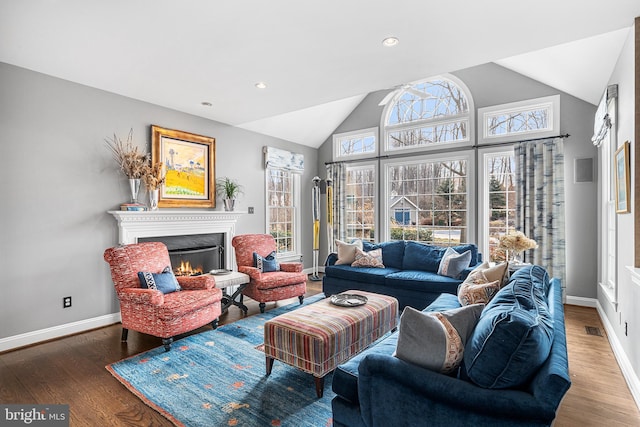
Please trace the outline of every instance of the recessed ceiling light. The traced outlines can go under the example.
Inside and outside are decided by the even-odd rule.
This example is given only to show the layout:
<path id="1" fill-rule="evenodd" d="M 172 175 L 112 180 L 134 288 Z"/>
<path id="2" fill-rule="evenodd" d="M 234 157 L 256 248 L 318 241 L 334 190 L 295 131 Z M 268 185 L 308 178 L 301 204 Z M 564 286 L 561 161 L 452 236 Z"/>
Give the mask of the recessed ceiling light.
<path id="1" fill-rule="evenodd" d="M 202 103 L 201 101 L 201 105 L 207 107 L 212 107 L 212 103 L 207 101 L 203 101 Z"/>
<path id="2" fill-rule="evenodd" d="M 388 37 L 384 39 L 383 38 L 382 45 L 386 47 L 391 47 L 395 46 L 399 43 L 399 39 L 396 37 Z"/>
<path id="3" fill-rule="evenodd" d="M 261 89 L 265 89 L 267 87 L 266 83 L 262 82 L 257 82 L 255 85 L 256 88 Z"/>

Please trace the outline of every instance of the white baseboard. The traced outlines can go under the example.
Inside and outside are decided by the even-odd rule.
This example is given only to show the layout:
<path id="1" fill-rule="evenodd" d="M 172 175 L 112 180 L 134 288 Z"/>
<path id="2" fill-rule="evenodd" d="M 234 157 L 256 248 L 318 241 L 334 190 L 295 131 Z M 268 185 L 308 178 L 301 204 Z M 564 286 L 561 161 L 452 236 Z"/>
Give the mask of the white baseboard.
<path id="1" fill-rule="evenodd" d="M 593 298 L 589 298 L 572 296 L 566 296 L 566 300 L 565 303 L 567 304 L 587 307 L 596 308 L 597 306 L 597 299 Z"/>
<path id="2" fill-rule="evenodd" d="M 614 355 L 625 379 L 638 408 L 640 409 L 640 380 L 636 374 L 615 332 L 615 331 L 599 301 L 596 299 L 596 307 L 607 334 L 608 339 L 613 350 Z"/>
<path id="3" fill-rule="evenodd" d="M 11 350 L 49 340 L 85 331 L 110 325 L 121 321 L 120 312 L 106 315 L 43 329 L 0 339 L 0 352 Z"/>
<path id="4" fill-rule="evenodd" d="M 307 269 L 303 269 L 303 272 L 308 275 L 312 274 L 313 272 L 313 268 L 305 268 Z M 319 273 L 324 273 L 324 266 L 321 266 L 317 268 Z"/>

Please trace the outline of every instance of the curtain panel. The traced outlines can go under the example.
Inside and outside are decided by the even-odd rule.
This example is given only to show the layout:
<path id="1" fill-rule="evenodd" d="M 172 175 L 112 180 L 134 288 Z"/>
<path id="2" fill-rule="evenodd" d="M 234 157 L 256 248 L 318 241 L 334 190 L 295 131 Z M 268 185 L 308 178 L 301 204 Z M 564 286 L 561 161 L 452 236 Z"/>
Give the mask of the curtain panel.
<path id="1" fill-rule="evenodd" d="M 550 275 L 561 279 L 563 287 L 566 287 L 565 224 L 564 206 L 565 202 L 564 193 L 564 165 L 563 138 L 556 138 L 519 143 L 515 148 L 516 172 L 516 229 L 520 231 L 537 242 L 538 248 L 526 252 L 525 261 L 540 265 L 546 268 Z"/>

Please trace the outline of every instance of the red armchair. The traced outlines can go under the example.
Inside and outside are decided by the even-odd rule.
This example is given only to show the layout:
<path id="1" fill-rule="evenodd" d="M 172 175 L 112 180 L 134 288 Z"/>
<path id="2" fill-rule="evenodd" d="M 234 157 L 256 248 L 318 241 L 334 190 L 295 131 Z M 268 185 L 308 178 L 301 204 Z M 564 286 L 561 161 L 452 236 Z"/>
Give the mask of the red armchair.
<path id="1" fill-rule="evenodd" d="M 145 242 L 106 249 L 104 253 L 104 259 L 110 265 L 112 278 L 120 304 L 122 323 L 122 341 L 126 342 L 129 329 L 156 336 L 161 338 L 166 351 L 169 351 L 174 336 L 191 331 L 209 323 L 216 329 L 221 310 L 222 290 L 215 288 L 215 279 L 209 275 L 176 277 L 182 290 L 164 294 L 160 290 L 142 288 L 138 276 L 138 272 L 161 273 L 164 268 L 171 265 L 167 247 L 162 242 Z"/>
<path id="2" fill-rule="evenodd" d="M 267 256 L 277 249 L 274 237 L 268 234 L 245 234 L 235 236 L 232 240 L 232 244 L 235 250 L 238 271 L 250 275 L 250 282 L 242 292 L 241 299 L 245 295 L 259 302 L 260 312 L 264 313 L 267 302 L 277 301 L 298 296 L 301 305 L 303 303 L 306 287 L 307 275 L 302 272 L 303 268 L 302 263 L 279 263 L 280 271 L 262 272 L 254 266 L 254 252 L 263 257 Z"/>

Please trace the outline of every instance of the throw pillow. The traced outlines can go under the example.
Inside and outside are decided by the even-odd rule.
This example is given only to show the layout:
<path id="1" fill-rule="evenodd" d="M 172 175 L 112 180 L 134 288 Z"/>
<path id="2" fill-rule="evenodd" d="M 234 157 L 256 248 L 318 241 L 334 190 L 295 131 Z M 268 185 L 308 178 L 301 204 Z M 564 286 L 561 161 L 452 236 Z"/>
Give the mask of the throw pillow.
<path id="1" fill-rule="evenodd" d="M 484 279 L 486 284 L 488 282 L 499 281 L 500 289 L 506 284 L 508 277 L 508 262 L 503 262 L 492 267 L 486 261 L 470 272 L 467 278 L 478 283 L 478 278 Z"/>
<path id="2" fill-rule="evenodd" d="M 276 254 L 275 250 L 265 257 L 263 257 L 257 253 L 253 253 L 254 262 L 254 266 L 262 272 L 270 272 L 279 271 L 280 269 L 279 263 L 277 261 Z"/>
<path id="3" fill-rule="evenodd" d="M 347 264 L 350 265 L 355 261 L 356 249 L 363 250 L 363 244 L 361 240 L 356 240 L 352 243 L 348 243 L 338 240 L 336 240 L 337 251 L 338 259 L 335 263 L 337 265 Z"/>
<path id="4" fill-rule="evenodd" d="M 483 304 L 476 304 L 440 312 L 421 312 L 409 306 L 405 308 L 401 316 L 395 357 L 433 371 L 444 373 L 451 373 L 459 366 L 462 360 L 466 343 L 477 323 L 484 306 Z"/>
<path id="5" fill-rule="evenodd" d="M 382 261 L 382 249 L 377 249 L 367 252 L 362 251 L 364 250 L 356 249 L 355 260 L 351 265 L 353 267 L 366 267 L 383 268 L 385 267 Z"/>
<path id="6" fill-rule="evenodd" d="M 553 319 L 547 303 L 544 287 L 537 284 L 535 279 L 528 277 L 514 279 L 498 292 L 484 310 L 473 334 L 467 344 L 464 354 L 464 362 L 467 375 L 473 382 L 481 387 L 494 389 L 513 388 L 527 382 L 547 359 L 552 346 L 554 331 Z"/>
<path id="7" fill-rule="evenodd" d="M 458 288 L 458 299 L 461 305 L 464 306 L 480 303 L 487 304 L 495 295 L 500 289 L 500 281 L 496 280 L 492 282 L 488 282 L 483 278 L 479 277 L 473 280 L 466 279 Z"/>
<path id="8" fill-rule="evenodd" d="M 441 259 L 437 274 L 457 279 L 464 269 L 468 268 L 471 260 L 471 251 L 468 250 L 463 253 L 458 253 L 454 248 L 447 248 L 444 255 Z"/>
<path id="9" fill-rule="evenodd" d="M 166 266 L 161 273 L 138 272 L 138 277 L 142 288 L 159 290 L 164 294 L 182 290 L 170 266 Z"/>

